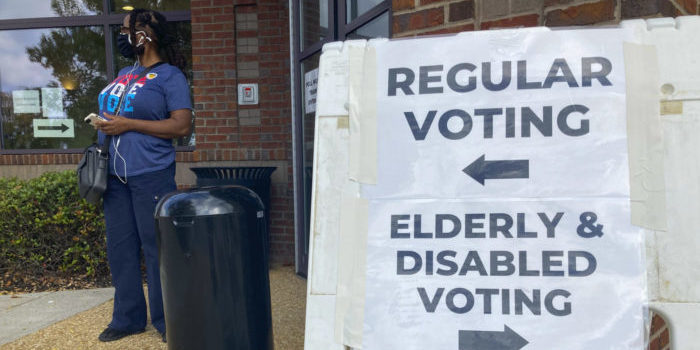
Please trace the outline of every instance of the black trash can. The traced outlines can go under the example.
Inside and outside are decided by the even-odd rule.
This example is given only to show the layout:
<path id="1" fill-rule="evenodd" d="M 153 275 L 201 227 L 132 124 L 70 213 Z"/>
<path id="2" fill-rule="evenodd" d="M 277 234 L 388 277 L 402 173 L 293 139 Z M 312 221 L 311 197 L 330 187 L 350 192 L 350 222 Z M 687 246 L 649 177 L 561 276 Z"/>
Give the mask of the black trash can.
<path id="1" fill-rule="evenodd" d="M 266 254 L 265 220 L 262 202 L 254 192 L 242 186 L 221 186 L 175 192 L 164 197 L 156 207 L 157 238 L 168 345 L 168 349 L 213 349 L 268 350 L 273 349 L 268 262 Z"/>
<path id="2" fill-rule="evenodd" d="M 269 219 L 271 174 L 276 170 L 276 167 L 194 167 L 190 169 L 195 173 L 197 179 L 196 186 L 203 186 L 238 185 L 246 187 L 254 191 L 261 199 L 264 205 L 267 216 Z"/>
<path id="3" fill-rule="evenodd" d="M 194 167 L 190 169 L 196 174 L 196 185 L 202 187 L 207 186 L 238 185 L 246 187 L 255 192 L 260 198 L 264 206 L 266 220 L 268 225 L 265 230 L 266 237 L 269 243 L 269 232 L 267 231 L 270 223 L 270 197 L 271 175 L 276 169 L 276 167 Z M 269 252 L 269 246 L 266 246 L 267 252 Z"/>

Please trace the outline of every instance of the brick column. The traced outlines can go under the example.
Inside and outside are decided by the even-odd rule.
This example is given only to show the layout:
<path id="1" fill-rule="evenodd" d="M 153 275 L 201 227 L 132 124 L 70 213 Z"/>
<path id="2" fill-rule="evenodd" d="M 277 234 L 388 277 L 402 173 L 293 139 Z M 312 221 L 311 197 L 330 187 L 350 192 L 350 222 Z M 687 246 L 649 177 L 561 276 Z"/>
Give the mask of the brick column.
<path id="1" fill-rule="evenodd" d="M 294 264 L 294 205 L 292 151 L 292 128 L 290 57 L 289 10 L 287 0 L 259 0 L 258 5 L 259 78 L 260 94 L 260 146 L 262 150 L 262 160 L 283 160 L 285 165 L 275 171 L 285 175 L 283 181 L 273 184 L 271 210 L 271 253 L 274 258 L 273 261 L 287 264 Z"/>
<path id="2" fill-rule="evenodd" d="M 271 261 L 277 264 L 293 264 L 294 258 L 293 188 L 291 130 L 291 109 L 288 0 L 192 0 L 192 45 L 194 86 L 196 151 L 177 155 L 179 161 L 189 162 L 193 166 L 231 166 L 277 166 L 272 182 L 270 215 Z M 238 83 L 257 83 L 259 87 L 259 105 L 237 106 L 237 87 Z"/>

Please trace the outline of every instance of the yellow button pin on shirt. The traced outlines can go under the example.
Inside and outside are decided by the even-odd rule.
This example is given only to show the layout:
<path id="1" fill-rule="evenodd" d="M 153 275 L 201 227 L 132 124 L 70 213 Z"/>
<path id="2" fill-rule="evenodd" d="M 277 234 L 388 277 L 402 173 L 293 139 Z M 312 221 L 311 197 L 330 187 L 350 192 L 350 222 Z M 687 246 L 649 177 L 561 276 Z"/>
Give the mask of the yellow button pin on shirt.
<path id="1" fill-rule="evenodd" d="M 155 78 L 157 77 L 157 73 L 148 73 L 146 76 L 146 78 L 150 80 Z"/>

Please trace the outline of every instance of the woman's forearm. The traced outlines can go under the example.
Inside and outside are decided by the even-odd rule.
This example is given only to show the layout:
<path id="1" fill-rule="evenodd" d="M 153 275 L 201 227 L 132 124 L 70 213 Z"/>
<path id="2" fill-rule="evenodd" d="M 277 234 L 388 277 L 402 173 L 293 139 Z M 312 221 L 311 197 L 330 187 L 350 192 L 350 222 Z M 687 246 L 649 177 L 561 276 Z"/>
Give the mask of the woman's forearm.
<path id="1" fill-rule="evenodd" d="M 134 131 L 153 136 L 166 139 L 170 139 L 189 135 L 191 131 L 191 111 L 188 109 L 181 109 L 170 112 L 169 118 L 161 120 L 146 120 L 134 119 L 106 114 L 104 115 L 110 120 L 106 121 L 96 121 L 94 122 L 97 129 L 108 135 L 118 135 L 128 131 Z"/>
<path id="2" fill-rule="evenodd" d="M 129 119 L 128 124 L 128 128 L 130 131 L 134 131 L 165 139 L 169 139 L 181 137 L 189 135 L 191 130 L 191 124 L 179 122 L 170 118 L 170 119 L 155 121 L 135 119 Z"/>

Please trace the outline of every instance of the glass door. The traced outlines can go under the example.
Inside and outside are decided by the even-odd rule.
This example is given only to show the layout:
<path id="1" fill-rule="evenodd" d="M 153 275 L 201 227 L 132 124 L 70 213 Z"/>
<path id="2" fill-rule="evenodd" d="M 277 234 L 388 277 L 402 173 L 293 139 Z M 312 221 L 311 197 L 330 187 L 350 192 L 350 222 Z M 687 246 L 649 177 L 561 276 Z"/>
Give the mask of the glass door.
<path id="1" fill-rule="evenodd" d="M 293 2 L 293 25 L 295 29 L 293 38 L 294 86 L 295 105 L 293 118 L 294 132 L 294 148 L 293 152 L 294 168 L 296 269 L 298 274 L 306 276 L 307 272 L 310 232 L 311 187 L 313 175 L 312 171 L 315 119 L 315 102 L 319 60 L 322 47 L 326 43 L 348 39 L 366 39 L 378 37 L 390 38 L 391 0 L 299 0 Z"/>

